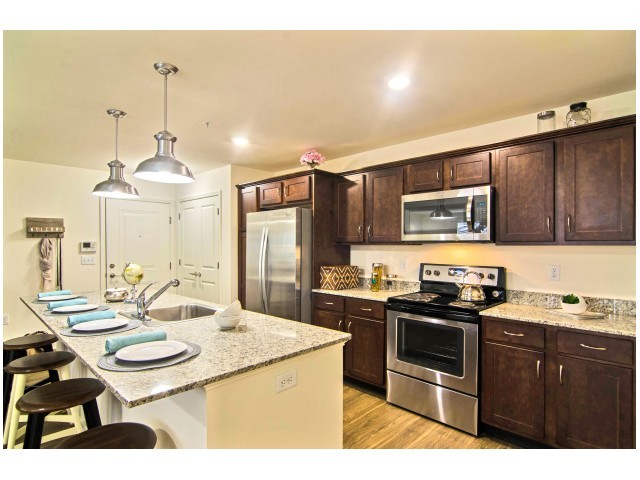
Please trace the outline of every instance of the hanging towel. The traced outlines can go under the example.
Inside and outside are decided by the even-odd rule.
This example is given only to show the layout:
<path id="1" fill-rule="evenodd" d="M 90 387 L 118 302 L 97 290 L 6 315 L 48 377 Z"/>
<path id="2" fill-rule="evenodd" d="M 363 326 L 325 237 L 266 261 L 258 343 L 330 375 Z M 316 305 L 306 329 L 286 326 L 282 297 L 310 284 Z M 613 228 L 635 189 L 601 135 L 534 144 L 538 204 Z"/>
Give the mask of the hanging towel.
<path id="1" fill-rule="evenodd" d="M 41 272 L 41 291 L 47 291 L 53 287 L 52 263 L 53 249 L 53 242 L 47 237 L 42 237 L 40 244 L 40 253 L 41 257 L 39 261 L 39 265 Z"/>
<path id="2" fill-rule="evenodd" d="M 69 290 L 57 290 L 59 291 L 42 292 L 38 293 L 38 299 L 45 299 L 46 297 L 62 295 L 71 295 L 73 291 Z"/>
<path id="3" fill-rule="evenodd" d="M 66 306 L 79 305 L 84 305 L 88 304 L 88 302 L 86 298 L 80 298 L 78 299 L 74 299 L 70 300 L 62 301 L 49 302 L 47 305 L 47 310 L 51 310 L 55 308 Z"/>
<path id="4" fill-rule="evenodd" d="M 81 323 L 98 320 L 107 319 L 112 319 L 116 317 L 116 313 L 112 310 L 106 310 L 104 311 L 92 312 L 83 314 L 73 315 L 68 316 L 67 321 L 67 325 L 70 327 Z"/>
<path id="5" fill-rule="evenodd" d="M 127 346 L 142 343 L 156 341 L 163 341 L 167 339 L 166 333 L 162 330 L 155 330 L 146 332 L 130 335 L 116 337 L 107 339 L 105 343 L 105 350 L 109 353 L 114 353 Z"/>

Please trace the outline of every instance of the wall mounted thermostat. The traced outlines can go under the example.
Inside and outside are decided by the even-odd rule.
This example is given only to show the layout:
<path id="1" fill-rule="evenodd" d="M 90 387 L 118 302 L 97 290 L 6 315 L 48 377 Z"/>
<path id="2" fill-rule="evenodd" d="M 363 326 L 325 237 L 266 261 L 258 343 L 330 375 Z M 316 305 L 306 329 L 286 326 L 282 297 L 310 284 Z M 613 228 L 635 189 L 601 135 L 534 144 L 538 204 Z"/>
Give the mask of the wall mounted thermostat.
<path id="1" fill-rule="evenodd" d="M 88 242 L 82 241 L 84 242 L 80 242 L 80 253 L 85 253 L 96 252 L 97 248 L 97 242 L 93 241 L 94 242 Z"/>

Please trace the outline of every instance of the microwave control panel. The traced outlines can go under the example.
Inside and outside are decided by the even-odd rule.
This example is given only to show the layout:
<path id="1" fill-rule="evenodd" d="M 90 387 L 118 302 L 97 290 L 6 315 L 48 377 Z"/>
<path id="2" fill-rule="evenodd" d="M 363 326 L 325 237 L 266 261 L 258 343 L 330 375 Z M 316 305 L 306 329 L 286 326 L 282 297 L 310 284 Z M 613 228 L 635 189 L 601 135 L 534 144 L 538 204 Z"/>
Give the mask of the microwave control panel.
<path id="1" fill-rule="evenodd" d="M 487 233 L 488 229 L 488 203 L 486 195 L 479 195 L 474 197 L 474 227 L 473 229 L 474 233 Z"/>

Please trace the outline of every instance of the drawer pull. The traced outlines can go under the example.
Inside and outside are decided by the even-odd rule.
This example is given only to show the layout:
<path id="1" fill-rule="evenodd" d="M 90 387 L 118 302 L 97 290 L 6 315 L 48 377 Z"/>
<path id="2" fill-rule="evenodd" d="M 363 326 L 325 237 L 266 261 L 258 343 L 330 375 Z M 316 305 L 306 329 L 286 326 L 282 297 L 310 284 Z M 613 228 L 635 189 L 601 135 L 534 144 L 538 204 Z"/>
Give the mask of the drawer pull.
<path id="1" fill-rule="evenodd" d="M 342 330 L 342 328 L 343 320 L 340 320 L 338 326 L 338 330 Z"/>
<path id="2" fill-rule="evenodd" d="M 559 370 L 559 379 L 560 385 L 563 385 L 562 372 L 563 374 L 563 365 L 560 365 Z"/>
<path id="3" fill-rule="evenodd" d="M 327 305 L 334 305 L 334 303 L 332 302 L 326 302 L 325 300 L 324 304 Z"/>
<path id="4" fill-rule="evenodd" d="M 440 174 L 438 169 L 436 172 L 436 177 L 438 182 L 440 182 Z"/>
<path id="5" fill-rule="evenodd" d="M 359 225 L 358 228 L 358 237 L 362 237 L 362 225 Z"/>
<path id="6" fill-rule="evenodd" d="M 369 308 L 360 307 L 360 310 L 363 311 L 371 312 L 372 310 L 373 309 Z"/>
<path id="7" fill-rule="evenodd" d="M 350 329 L 352 322 L 349 322 L 347 326 L 347 332 L 350 333 Z"/>
<path id="8" fill-rule="evenodd" d="M 536 370 L 537 375 L 537 379 L 540 379 L 540 368 L 541 362 L 539 359 L 537 362 Z"/>
<path id="9" fill-rule="evenodd" d="M 450 167 L 450 179 L 453 180 L 454 180 L 454 171 L 453 167 Z"/>
<path id="10" fill-rule="evenodd" d="M 605 347 L 594 347 L 586 345 L 581 343 L 580 346 L 584 348 L 601 351 L 605 351 L 608 349 Z"/>
<path id="11" fill-rule="evenodd" d="M 512 333 L 505 331 L 502 332 L 505 334 L 511 336 L 523 337 L 524 335 L 525 334 L 517 333 Z"/>
<path id="12" fill-rule="evenodd" d="M 551 221 L 550 216 L 548 216 L 547 219 L 547 230 L 549 234 L 551 231 L 550 225 Z"/>

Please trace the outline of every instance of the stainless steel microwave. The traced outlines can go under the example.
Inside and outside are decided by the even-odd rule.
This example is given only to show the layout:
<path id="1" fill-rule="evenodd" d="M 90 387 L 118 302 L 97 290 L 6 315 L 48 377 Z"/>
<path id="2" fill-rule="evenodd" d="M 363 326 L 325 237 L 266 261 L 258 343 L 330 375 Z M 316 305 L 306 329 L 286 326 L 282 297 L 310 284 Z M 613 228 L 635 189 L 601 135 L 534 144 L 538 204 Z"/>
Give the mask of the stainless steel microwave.
<path id="1" fill-rule="evenodd" d="M 402 195 L 402 241 L 437 242 L 493 242 L 493 189 L 489 186 L 407 195 Z"/>

